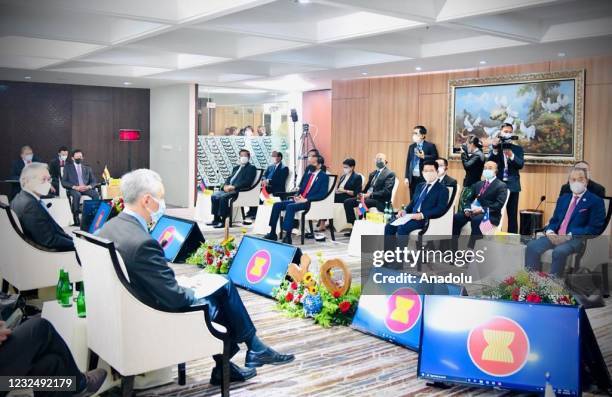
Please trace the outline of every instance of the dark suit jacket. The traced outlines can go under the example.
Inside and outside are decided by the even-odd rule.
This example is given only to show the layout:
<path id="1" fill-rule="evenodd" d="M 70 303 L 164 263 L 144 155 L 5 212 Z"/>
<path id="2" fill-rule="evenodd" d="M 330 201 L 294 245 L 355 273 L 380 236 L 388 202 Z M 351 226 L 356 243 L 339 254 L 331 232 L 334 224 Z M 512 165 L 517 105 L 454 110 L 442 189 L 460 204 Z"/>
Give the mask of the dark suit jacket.
<path id="1" fill-rule="evenodd" d="M 424 159 L 419 159 L 419 168 L 422 174 L 423 166 L 423 162 L 431 160 L 432 162 L 438 158 L 438 154 L 436 146 L 432 143 L 427 141 L 423 141 L 422 145 L 424 154 Z M 418 145 L 416 143 L 412 143 L 408 149 L 406 165 L 405 170 L 405 176 L 411 184 L 413 176 L 411 167 L 410 167 L 413 157 L 415 157 L 415 149 Z"/>
<path id="2" fill-rule="evenodd" d="M 463 183 L 464 187 L 469 187 L 481 180 L 485 160 L 484 159 L 484 153 L 480 150 L 479 150 L 468 155 L 464 152 L 462 152 L 461 157 L 464 169 L 465 169 L 466 173 Z"/>
<path id="3" fill-rule="evenodd" d="M 195 300 L 192 290 L 179 286 L 175 278 L 175 273 L 168 265 L 164 256 L 164 252 L 159 244 L 142 226 L 137 219 L 125 213 L 121 213 L 106 223 L 99 232 L 99 236 L 114 242 L 117 250 L 123 259 L 132 286 L 137 298 L 142 302 L 148 305 L 161 310 L 176 310 L 187 307 L 193 304 Z"/>
<path id="4" fill-rule="evenodd" d="M 449 194 L 448 189 L 445 185 L 436 181 L 427 193 L 424 200 L 421 205 L 420 211 L 417 211 L 424 215 L 425 219 L 438 218 L 445 214 L 448 204 Z M 417 213 L 415 206 L 418 199 L 422 191 L 427 185 L 424 181 L 416 187 L 414 198 L 406 207 L 405 210 L 408 213 Z"/>
<path id="5" fill-rule="evenodd" d="M 606 197 L 606 192 L 605 187 L 596 182 L 589 180 L 587 186 L 587 190 L 592 193 L 602 198 L 602 199 Z M 570 194 L 572 193 L 568 182 L 567 184 L 562 185 L 559 195 L 560 197 L 565 194 Z"/>
<path id="6" fill-rule="evenodd" d="M 9 179 L 18 180 L 19 180 L 22 171 L 25 166 L 24 160 L 20 158 L 18 159 L 13 161 L 12 165 L 11 166 L 11 170 Z M 32 162 L 42 162 L 42 161 L 39 157 L 33 156 Z"/>
<path id="7" fill-rule="evenodd" d="M 506 200 L 508 192 L 507 185 L 498 178 L 496 178 L 489 186 L 481 196 L 478 195 L 485 181 L 480 181 L 473 185 L 473 190 L 469 200 L 470 204 L 476 197 L 478 200 L 485 214 L 488 208 L 491 222 L 495 225 L 499 225 L 501 216 L 501 210 Z"/>
<path id="8" fill-rule="evenodd" d="M 25 235 L 34 242 L 44 247 L 61 251 L 70 251 L 74 250 L 74 245 L 71 237 L 65 233 L 63 229 L 59 226 L 37 199 L 29 193 L 23 190 L 15 196 L 10 205 L 12 210 L 16 213 Z"/>
<path id="9" fill-rule="evenodd" d="M 65 165 L 64 170 L 64 174 L 61 181 L 65 189 L 70 190 L 74 186 L 79 185 L 78 177 L 74 162 L 70 162 Z M 96 184 L 96 178 L 93 173 L 92 169 L 88 166 L 81 163 L 82 178 L 84 185 L 88 185 L 93 188 Z"/>
<path id="10" fill-rule="evenodd" d="M 244 168 L 233 182 L 234 183 L 230 183 L 233 176 L 237 173 L 241 166 L 239 165 L 235 166 L 232 171 L 231 175 L 225 180 L 225 185 L 232 185 L 238 190 L 244 189 L 250 187 L 253 183 L 256 173 L 256 167 L 250 163 L 247 163 Z"/>
<path id="11" fill-rule="evenodd" d="M 263 178 L 269 181 L 268 183 L 267 190 L 270 193 L 284 192 L 289 171 L 288 167 L 284 165 L 282 161 L 277 165 L 271 164 L 273 165 L 268 166 L 263 176 Z"/>
<path id="12" fill-rule="evenodd" d="M 61 170 L 60 159 L 56 155 L 48 164 L 49 172 L 52 179 L 51 183 L 55 190 L 55 195 L 59 195 L 59 184 L 62 177 L 61 174 Z M 64 167 L 68 163 L 68 159 L 64 163 Z"/>
<path id="13" fill-rule="evenodd" d="M 394 186 L 396 177 L 394 172 L 387 167 L 385 167 L 381 172 L 381 174 L 374 183 L 373 190 L 372 194 L 370 198 L 382 202 L 386 202 L 391 200 L 392 191 Z M 374 171 L 369 174 L 368 181 L 363 191 L 367 192 L 372 185 L 372 181 L 377 172 L 378 171 Z"/>
<path id="14" fill-rule="evenodd" d="M 442 182 L 443 185 L 449 187 L 457 187 L 457 180 L 452 177 L 448 176 L 450 175 L 445 175 L 441 182 Z"/>
<path id="15" fill-rule="evenodd" d="M 344 184 L 344 189 L 353 193 L 353 197 L 360 193 L 363 185 L 362 177 L 354 171 L 350 176 L 345 185 Z M 343 174 L 339 179 L 337 186 L 338 188 L 346 177 L 346 174 Z"/>
<path id="16" fill-rule="evenodd" d="M 504 181 L 511 192 L 520 192 L 521 190 L 519 170 L 523 168 L 524 164 L 524 151 L 522 147 L 514 144 L 512 144 L 511 149 L 514 154 L 514 160 L 507 160 L 508 166 L 508 180 Z M 505 165 L 503 151 L 499 149 L 497 154 L 494 154 L 492 150 L 489 154 L 489 160 L 497 162 L 498 168 L 497 178 L 502 179 Z"/>
<path id="17" fill-rule="evenodd" d="M 316 175 L 312 184 L 305 198 L 310 201 L 320 200 L 324 198 L 329 190 L 329 176 L 321 169 Z M 299 189 L 299 194 L 302 195 L 304 191 L 310 177 L 311 173 L 308 173 L 302 178 Z"/>
<path id="18" fill-rule="evenodd" d="M 604 202 L 602 198 L 587 190 L 577 204 L 572 214 L 567 228 L 567 232 L 573 235 L 588 236 L 599 235 L 603 231 L 606 214 Z M 550 229 L 557 233 L 559 230 L 570 204 L 573 199 L 573 194 L 563 194 L 557 201 L 553 215 L 545 229 Z"/>

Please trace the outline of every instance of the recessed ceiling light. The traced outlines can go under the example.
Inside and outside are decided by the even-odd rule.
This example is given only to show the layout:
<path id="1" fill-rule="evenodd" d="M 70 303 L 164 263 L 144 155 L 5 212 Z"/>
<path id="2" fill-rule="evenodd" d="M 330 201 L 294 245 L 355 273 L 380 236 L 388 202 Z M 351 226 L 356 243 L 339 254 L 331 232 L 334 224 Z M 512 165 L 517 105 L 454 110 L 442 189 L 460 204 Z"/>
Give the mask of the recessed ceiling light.
<path id="1" fill-rule="evenodd" d="M 310 0 L 297 0 L 297 3 L 301 4 L 305 4 L 310 3 Z"/>
<path id="2" fill-rule="evenodd" d="M 361 75 L 365 76 L 369 74 L 367 72 L 363 72 L 362 71 Z"/>
<path id="3" fill-rule="evenodd" d="M 565 57 L 566 55 L 566 53 L 564 52 L 560 52 L 556 55 L 558 55 L 558 57 Z"/>
<path id="4" fill-rule="evenodd" d="M 422 67 L 418 66 L 414 68 L 416 69 L 414 70 L 421 71 L 422 69 Z"/>
<path id="5" fill-rule="evenodd" d="M 132 85 L 132 83 L 130 82 L 125 81 L 127 82 L 123 82 L 123 85 L 130 86 L 128 85 Z"/>
<path id="6" fill-rule="evenodd" d="M 482 65 L 486 64 L 488 62 L 484 60 L 481 60 L 479 63 Z"/>
<path id="7" fill-rule="evenodd" d="M 29 80 L 33 77 L 30 76 L 24 76 L 24 79 Z"/>

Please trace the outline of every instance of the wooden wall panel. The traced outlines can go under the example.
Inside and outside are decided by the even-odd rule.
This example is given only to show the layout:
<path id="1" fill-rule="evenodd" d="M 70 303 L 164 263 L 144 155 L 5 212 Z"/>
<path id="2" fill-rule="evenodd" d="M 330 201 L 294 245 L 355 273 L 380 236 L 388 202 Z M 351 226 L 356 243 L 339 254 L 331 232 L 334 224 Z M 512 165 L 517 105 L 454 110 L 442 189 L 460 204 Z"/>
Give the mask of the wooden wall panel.
<path id="1" fill-rule="evenodd" d="M 382 78 L 372 79 L 370 83 L 370 95 L 369 120 L 370 140 L 397 142 L 410 142 L 414 125 L 418 124 L 416 115 L 418 111 L 418 77 L 399 77 L 397 78 Z"/>
<path id="2" fill-rule="evenodd" d="M 478 77 L 478 71 L 475 69 L 451 72 L 435 73 L 424 74 L 418 75 L 419 83 L 419 93 L 423 94 L 448 93 L 448 80 L 453 79 L 467 78 L 474 77 Z"/>
<path id="3" fill-rule="evenodd" d="M 360 98 L 369 98 L 369 86 L 371 79 L 358 79 L 356 80 L 340 80 L 332 82 L 332 98 L 335 99 Z"/>
<path id="4" fill-rule="evenodd" d="M 333 161 L 329 165 L 333 173 L 338 174 L 342 168 L 341 164 L 344 159 L 348 157 L 354 158 L 358 164 L 357 168 L 359 172 L 364 173 L 363 168 L 367 164 L 372 162 L 367 159 L 368 133 L 368 99 L 362 98 L 355 99 L 336 99 L 332 100 L 332 131 L 342 131 L 342 133 L 332 133 L 332 139 Z"/>
<path id="5" fill-rule="evenodd" d="M 548 72 L 550 69 L 550 62 L 540 62 L 542 63 L 537 63 L 517 65 L 500 66 L 492 67 L 486 67 L 478 68 L 478 77 L 484 77 L 504 75 L 518 74 L 529 73 Z"/>
<path id="6" fill-rule="evenodd" d="M 94 101 L 74 100 L 73 105 L 72 132 L 72 149 L 82 149 L 86 165 L 91 166 L 98 181 L 101 179 L 101 174 L 105 165 L 109 163 L 113 156 L 113 147 L 118 144 L 117 134 L 113 134 L 112 101 Z M 114 169 L 109 164 L 109 170 Z M 111 170 L 111 174 L 118 174 Z"/>
<path id="7" fill-rule="evenodd" d="M 560 61 L 554 61 L 550 63 L 550 71 L 565 70 L 586 69 L 587 72 L 585 78 L 587 85 L 594 84 L 612 84 L 612 57 L 593 57 L 595 58 L 577 59 L 571 59 Z"/>
<path id="8" fill-rule="evenodd" d="M 584 146 L 585 159 L 592 164 L 592 178 L 605 186 L 612 195 L 612 121 L 610 105 L 612 102 L 612 84 L 597 85 L 589 85 L 586 87 L 585 104 L 585 120 L 584 129 L 585 133 Z"/>

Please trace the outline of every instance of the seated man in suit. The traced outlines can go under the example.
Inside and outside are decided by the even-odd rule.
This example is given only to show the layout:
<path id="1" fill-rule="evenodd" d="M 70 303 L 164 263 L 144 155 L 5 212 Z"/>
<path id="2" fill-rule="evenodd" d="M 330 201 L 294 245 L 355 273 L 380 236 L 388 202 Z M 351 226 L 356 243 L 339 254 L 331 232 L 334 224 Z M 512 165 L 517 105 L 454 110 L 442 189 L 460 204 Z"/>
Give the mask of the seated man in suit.
<path id="1" fill-rule="evenodd" d="M 20 158 L 12 162 L 11 169 L 9 179 L 14 180 L 19 180 L 21 173 L 25 166 L 33 162 L 42 162 L 39 158 L 33 154 L 33 150 L 28 144 L 20 148 Z M 20 185 L 16 183 L 12 185 L 10 199 L 12 199 L 20 190 Z"/>
<path id="2" fill-rule="evenodd" d="M 344 201 L 344 205 L 347 222 L 353 224 L 356 220 L 354 209 L 359 206 L 361 197 L 362 196 L 367 207 L 376 207 L 379 211 L 383 212 L 387 202 L 391 201 L 392 192 L 395 182 L 396 177 L 394 172 L 387 168 L 387 164 L 386 155 L 382 153 L 378 153 L 375 160 L 376 170 L 370 173 L 364 192 L 359 194 L 358 197 L 348 199 Z M 344 235 L 350 236 L 350 232 Z"/>
<path id="3" fill-rule="evenodd" d="M 438 181 L 447 187 L 457 187 L 457 180 L 451 177 L 447 174 L 448 168 L 448 160 L 445 158 L 439 158 L 435 160 L 438 165 L 437 173 L 438 175 Z"/>
<path id="4" fill-rule="evenodd" d="M 397 218 L 407 217 L 411 219 L 399 226 L 395 226 L 389 223 L 385 226 L 385 235 L 399 235 L 404 236 L 408 235 L 414 230 L 423 228 L 427 219 L 437 218 L 443 216 L 448 205 L 448 201 L 449 195 L 447 187 L 438 180 L 438 172 L 437 174 L 438 163 L 434 161 L 425 161 L 422 173 L 424 180 L 416 189 L 414 197 L 406 207 L 398 212 Z"/>
<path id="5" fill-rule="evenodd" d="M 287 200 L 275 203 L 273 206 L 269 224 L 272 230 L 263 238 L 276 241 L 277 240 L 276 227 L 282 211 L 285 210 L 285 217 L 281 228 L 286 231 L 283 242 L 288 244 L 292 244 L 291 233 L 296 212 L 310 208 L 311 201 L 323 199 L 327 194 L 329 186 L 329 177 L 321 168 L 324 162 L 323 156 L 317 155 L 313 155 L 308 158 L 309 166 L 312 166 L 311 171 L 302 178 L 298 194 Z"/>
<path id="6" fill-rule="evenodd" d="M 282 152 L 274 151 L 271 154 L 272 160 L 272 164 L 267 167 L 262 179 L 262 184 L 270 194 L 274 194 L 285 191 L 287 176 L 288 178 L 289 171 L 288 167 L 282 163 L 283 157 Z"/>
<path id="7" fill-rule="evenodd" d="M 106 370 L 101 368 L 95 369 L 83 374 L 79 369 L 68 346 L 50 322 L 39 317 L 32 318 L 11 330 L 6 327 L 4 322 L 0 321 L 0 376 L 22 377 L 27 376 L 42 376 L 46 377 L 53 376 L 74 377 L 76 389 L 74 396 L 81 397 L 94 395 L 102 385 L 107 375 Z M 44 392 L 40 395 L 57 395 L 50 392 Z"/>
<path id="8" fill-rule="evenodd" d="M 61 146 L 58 150 L 57 154 L 49 163 L 49 172 L 51 176 L 52 192 L 55 196 L 59 196 L 60 190 L 60 182 L 62 178 L 63 168 L 66 164 L 68 157 L 69 151 L 66 146 Z"/>
<path id="9" fill-rule="evenodd" d="M 74 225 L 79 227 L 80 223 L 79 217 L 81 196 L 83 195 L 88 196 L 95 200 L 99 199 L 99 194 L 95 189 L 96 179 L 92 170 L 89 166 L 83 164 L 83 152 L 79 149 L 74 149 L 72 156 L 72 162 L 66 163 L 64 167 L 64 174 L 62 178 L 62 185 L 66 190 L 68 195 L 71 199 L 71 208 L 74 220 Z"/>
<path id="10" fill-rule="evenodd" d="M 525 254 L 525 267 L 534 270 L 541 270 L 542 266 L 540 258 L 545 251 L 552 249 L 552 262 L 551 273 L 558 276 L 562 276 L 565 266 L 567 257 L 572 254 L 578 252 L 585 237 L 599 235 L 603 231 L 606 214 L 604 202 L 602 198 L 587 190 L 588 182 L 588 175 L 585 169 L 575 167 L 571 170 L 568 181 L 572 192 L 562 195 L 557 201 L 553 215 L 545 229 L 547 235 L 528 242 Z"/>
<path id="11" fill-rule="evenodd" d="M 584 169 L 587 173 L 588 179 L 587 190 L 592 193 L 602 198 L 602 199 L 606 197 L 606 190 L 604 186 L 596 182 L 591 179 L 590 168 L 589 163 L 585 161 L 579 161 L 574 164 L 574 168 L 579 168 Z M 562 185 L 560 190 L 559 197 L 563 196 L 562 195 L 571 193 L 571 190 L 569 182 Z"/>
<path id="12" fill-rule="evenodd" d="M 267 364 L 281 364 L 294 360 L 293 355 L 281 355 L 264 344 L 256 335 L 256 330 L 244 305 L 235 287 L 231 281 L 211 295 L 203 298 L 196 298 L 192 289 L 182 287 L 178 285 L 173 271 L 167 264 L 162 247 L 149 233 L 147 225 L 156 223 L 163 215 L 165 210 L 164 187 L 160 176 L 153 171 L 146 169 L 139 169 L 124 175 L 121 181 L 121 188 L 126 209 L 104 225 L 99 233 L 100 237 L 113 241 L 124 262 L 131 284 L 139 300 L 148 305 L 161 310 L 175 311 L 194 305 L 207 303 L 212 321 L 222 325 L 227 329 L 232 340 L 232 357 L 239 351 L 238 343 L 246 343 L 248 350 L 246 356 L 246 365 L 249 369 L 242 369 L 231 363 L 231 379 L 235 381 L 249 379 L 257 374 L 254 368 Z M 219 385 L 221 381 L 221 360 L 214 356 L 217 366 L 212 370 L 211 383 Z"/>
<path id="13" fill-rule="evenodd" d="M 484 166 L 483 174 L 484 180 L 476 183 L 467 201 L 471 203 L 470 207 L 465 209 L 463 213 L 455 213 L 453 221 L 453 235 L 456 236 L 460 235 L 462 227 L 469 222 L 471 223 L 471 236 L 483 236 L 480 228 L 480 224 L 488 210 L 490 220 L 493 225 L 498 226 L 501 219 L 501 210 L 506 200 L 508 194 L 508 190 L 505 183 L 496 177 L 497 171 L 497 163 L 493 161 L 487 161 Z M 470 238 L 470 246 L 476 241 L 472 238 Z"/>
<path id="14" fill-rule="evenodd" d="M 207 224 L 216 228 L 224 228 L 225 218 L 229 215 L 230 199 L 234 199 L 238 195 L 238 191 L 250 187 L 252 184 L 256 175 L 256 167 L 250 163 L 250 152 L 243 148 L 239 153 L 239 160 L 240 164 L 234 167 L 231 174 L 226 180 L 221 190 L 214 193 L 211 197 L 211 202 L 212 206 L 211 211 L 214 216 L 213 222 Z"/>
<path id="15" fill-rule="evenodd" d="M 43 247 L 60 251 L 70 251 L 74 250 L 74 245 L 71 237 L 65 233 L 63 229 L 58 225 L 48 212 L 46 207 L 40 198 L 46 196 L 49 192 L 51 186 L 50 177 L 46 164 L 42 163 L 31 163 L 23 169 L 20 178 L 20 182 L 22 189 L 11 202 L 11 209 L 16 213 L 25 236 Z"/>
<path id="16" fill-rule="evenodd" d="M 343 174 L 340 178 L 338 184 L 335 194 L 334 201 L 336 203 L 344 203 L 347 199 L 354 198 L 361 192 L 363 180 L 361 176 L 355 172 L 356 161 L 352 158 L 348 158 L 343 161 Z"/>

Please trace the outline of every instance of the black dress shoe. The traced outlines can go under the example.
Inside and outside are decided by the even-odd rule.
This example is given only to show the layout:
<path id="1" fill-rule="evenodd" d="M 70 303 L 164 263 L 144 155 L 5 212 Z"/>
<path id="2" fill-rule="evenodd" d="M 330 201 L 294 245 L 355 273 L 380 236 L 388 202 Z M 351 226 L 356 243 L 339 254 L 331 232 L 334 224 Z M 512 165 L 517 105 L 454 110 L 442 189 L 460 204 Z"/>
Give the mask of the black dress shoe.
<path id="1" fill-rule="evenodd" d="M 215 224 L 214 223 L 213 228 L 217 229 L 224 228 L 224 226 L 225 226 L 223 222 L 219 222 Z"/>
<path id="2" fill-rule="evenodd" d="M 288 233 L 283 237 L 282 242 L 286 244 L 292 244 L 292 239 L 290 233 Z"/>
<path id="3" fill-rule="evenodd" d="M 308 232 L 306 233 L 305 234 L 305 238 L 309 239 L 313 239 L 315 238 L 314 233 Z"/>
<path id="4" fill-rule="evenodd" d="M 295 357 L 291 354 L 281 354 L 275 351 L 269 347 L 261 352 L 254 352 L 250 350 L 247 352 L 245 360 L 245 366 L 249 368 L 260 367 L 267 364 L 276 365 L 281 365 L 293 361 Z"/>
<path id="5" fill-rule="evenodd" d="M 252 378 L 258 374 L 255 368 L 241 368 L 234 363 L 230 362 L 230 382 L 240 382 L 245 381 Z M 215 386 L 218 386 L 222 384 L 222 366 L 221 359 L 220 355 L 213 356 L 217 364 L 213 369 L 211 374 L 210 383 Z"/>
<path id="6" fill-rule="evenodd" d="M 219 223 L 219 219 L 215 217 L 212 222 L 209 222 L 205 224 L 208 226 L 214 226 Z"/>
<path id="7" fill-rule="evenodd" d="M 346 237 L 350 237 L 352 233 L 352 231 L 348 231 L 350 232 L 345 232 L 344 235 Z"/>
<path id="8" fill-rule="evenodd" d="M 278 238 L 276 234 L 271 232 L 267 234 L 262 238 L 273 241 L 277 241 Z"/>

